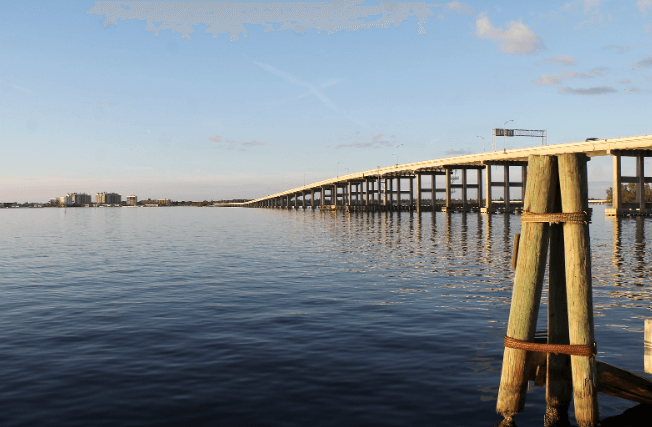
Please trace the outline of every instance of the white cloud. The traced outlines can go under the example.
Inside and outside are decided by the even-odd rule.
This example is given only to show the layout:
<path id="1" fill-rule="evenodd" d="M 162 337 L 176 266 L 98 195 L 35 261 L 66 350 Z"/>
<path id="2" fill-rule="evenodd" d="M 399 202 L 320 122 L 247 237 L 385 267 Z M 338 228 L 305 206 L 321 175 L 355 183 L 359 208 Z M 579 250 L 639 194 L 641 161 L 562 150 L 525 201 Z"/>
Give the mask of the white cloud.
<path id="1" fill-rule="evenodd" d="M 559 56 L 544 59 L 544 62 L 556 64 L 571 65 L 575 65 L 576 62 L 574 58 L 568 55 L 557 55 Z"/>
<path id="2" fill-rule="evenodd" d="M 470 6 L 466 4 L 462 3 L 458 1 L 454 1 L 446 5 L 446 9 L 460 13 L 468 15 L 474 15 L 475 13 L 474 9 Z"/>
<path id="3" fill-rule="evenodd" d="M 652 0 L 638 0 L 636 4 L 638 7 L 643 17 L 645 17 L 646 16 L 649 9 L 652 8 Z"/>
<path id="4" fill-rule="evenodd" d="M 575 89 L 568 87 L 559 88 L 558 91 L 560 94 L 583 95 L 595 95 L 611 93 L 617 92 L 617 90 L 613 88 L 605 86 L 598 86 L 600 87 L 583 88 Z"/>
<path id="5" fill-rule="evenodd" d="M 494 41 L 499 42 L 501 51 L 511 54 L 534 54 L 541 50 L 546 49 L 540 36 L 536 35 L 532 30 L 522 23 L 513 21 L 509 23 L 507 30 L 494 27 L 485 15 L 476 20 L 476 35 L 481 39 L 488 39 Z"/>
<path id="6" fill-rule="evenodd" d="M 638 61 L 632 64 L 632 67 L 635 68 L 642 68 L 651 67 L 652 65 L 652 56 L 649 57 L 644 59 L 640 61 Z"/>
<path id="7" fill-rule="evenodd" d="M 579 23 L 574 27 L 577 29 L 585 29 L 591 26 L 596 25 L 604 21 L 604 16 L 601 12 L 600 7 L 601 0 L 583 0 L 585 1 L 576 0 L 566 4 L 561 8 L 566 11 L 583 6 L 584 15 L 590 15 L 589 18 Z M 612 17 L 608 15 L 608 20 L 612 20 Z"/>
<path id="8" fill-rule="evenodd" d="M 599 10 L 594 10 L 596 11 L 591 12 L 590 18 L 586 20 L 579 23 L 575 26 L 575 29 L 579 29 L 581 30 L 599 24 L 604 21 L 604 17 L 600 12 Z"/>
<path id="9" fill-rule="evenodd" d="M 398 27 L 403 22 L 412 17 L 417 17 L 418 34 L 426 34 L 423 26 L 427 21 L 429 16 L 435 16 L 433 9 L 442 5 L 421 2 L 383 1 L 378 5 L 364 6 L 364 0 L 349 0 L 328 2 L 239 2 L 231 1 L 209 2 L 165 1 L 113 1 L 97 2 L 86 14 L 106 15 L 104 26 L 115 25 L 121 20 L 141 20 L 147 23 L 145 30 L 153 32 L 158 35 L 160 31 L 168 30 L 180 33 L 183 38 L 189 39 L 195 28 L 201 25 L 209 26 L 204 32 L 216 37 L 220 34 L 229 34 L 230 41 L 237 41 L 240 36 L 247 37 L 247 26 L 255 25 L 264 27 L 264 32 L 290 30 L 303 35 L 306 30 L 313 29 L 318 32 L 357 31 L 361 29 Z"/>
<path id="10" fill-rule="evenodd" d="M 641 89 L 637 87 L 631 87 L 626 89 L 625 88 L 625 92 L 632 93 L 651 93 L 652 91 L 645 89 Z"/>
<path id="11" fill-rule="evenodd" d="M 608 74 L 609 69 L 606 67 L 597 67 L 585 73 L 563 70 L 565 72 L 562 75 L 558 74 L 543 75 L 537 79 L 532 81 L 533 83 L 541 85 L 555 85 L 560 83 L 564 80 L 569 79 L 585 79 L 598 77 L 602 77 Z"/>
<path id="12" fill-rule="evenodd" d="M 619 81 L 619 83 L 626 84 L 631 84 L 631 80 L 627 79 L 623 79 Z"/>
<path id="13" fill-rule="evenodd" d="M 601 0 L 584 0 L 584 9 L 585 13 L 588 13 L 598 8 L 599 8 Z"/>

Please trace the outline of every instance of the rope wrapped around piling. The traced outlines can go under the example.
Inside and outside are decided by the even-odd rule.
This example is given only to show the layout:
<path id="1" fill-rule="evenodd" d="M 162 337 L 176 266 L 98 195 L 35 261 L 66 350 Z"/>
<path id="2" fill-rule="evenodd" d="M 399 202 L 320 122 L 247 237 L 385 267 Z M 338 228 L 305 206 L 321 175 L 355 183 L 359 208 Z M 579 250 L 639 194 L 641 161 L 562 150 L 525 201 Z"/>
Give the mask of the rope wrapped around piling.
<path id="1" fill-rule="evenodd" d="M 597 343 L 582 345 L 545 344 L 527 342 L 506 336 L 504 338 L 504 346 L 511 348 L 529 351 L 546 353 L 563 354 L 581 356 L 594 357 L 597 353 Z"/>
<path id="2" fill-rule="evenodd" d="M 521 216 L 521 222 L 550 223 L 569 223 L 588 224 L 591 220 L 591 214 L 588 212 L 558 213 L 534 213 L 527 211 L 522 211 Z"/>

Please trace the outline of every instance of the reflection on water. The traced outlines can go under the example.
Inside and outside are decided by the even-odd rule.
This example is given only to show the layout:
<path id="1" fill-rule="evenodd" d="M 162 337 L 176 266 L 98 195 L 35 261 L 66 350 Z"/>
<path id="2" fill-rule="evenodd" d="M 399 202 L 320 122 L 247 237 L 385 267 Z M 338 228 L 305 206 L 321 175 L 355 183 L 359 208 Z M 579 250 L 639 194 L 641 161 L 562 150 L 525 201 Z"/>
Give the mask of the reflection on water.
<path id="1" fill-rule="evenodd" d="M 126 209 L 14 210 L 2 214 L 3 232 L 0 236 L 0 293 L 0 355 L 0 425 L 166 425 L 395 426 L 488 426 L 502 420 L 495 410 L 514 271 L 510 269 L 513 235 L 520 232 L 519 215 L 463 213 L 363 212 L 257 209 L 151 208 Z M 649 253 L 644 236 L 651 218 L 609 218 L 596 206 L 591 227 L 596 336 L 601 360 L 638 373 L 643 373 L 643 317 L 650 316 Z M 544 388 L 531 388 L 524 413 L 517 416 L 518 425 L 541 425 L 545 408 Z M 601 418 L 616 416 L 635 404 L 601 394 Z M 538 330 L 545 328 L 545 291 Z"/>

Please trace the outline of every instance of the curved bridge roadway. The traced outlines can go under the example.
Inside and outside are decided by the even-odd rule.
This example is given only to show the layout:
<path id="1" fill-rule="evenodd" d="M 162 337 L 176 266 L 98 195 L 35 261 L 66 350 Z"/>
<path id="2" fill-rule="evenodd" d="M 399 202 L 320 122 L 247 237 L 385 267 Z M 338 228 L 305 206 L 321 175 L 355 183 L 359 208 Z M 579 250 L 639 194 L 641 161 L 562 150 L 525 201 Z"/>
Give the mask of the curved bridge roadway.
<path id="1" fill-rule="evenodd" d="M 652 182 L 652 178 L 644 178 L 644 157 L 652 157 L 652 135 L 596 140 L 481 153 L 409 163 L 349 174 L 303 186 L 243 203 L 224 204 L 229 206 L 283 208 L 308 208 L 358 210 L 393 210 L 420 209 L 451 211 L 479 210 L 483 212 L 510 211 L 519 210 L 519 201 L 510 201 L 510 188 L 520 187 L 524 190 L 527 177 L 527 159 L 529 155 L 557 155 L 567 153 L 585 153 L 588 157 L 612 155 L 614 160 L 614 200 L 613 209 L 608 209 L 607 214 L 613 215 L 652 214 L 652 209 L 648 208 L 640 196 L 636 203 L 626 206 L 620 202 L 620 187 L 622 183 L 636 183 L 637 187 Z M 623 177 L 621 173 L 621 156 L 636 157 L 636 175 Z M 503 181 L 493 181 L 491 165 L 503 167 Z M 514 182 L 510 181 L 510 166 L 521 167 L 521 180 Z M 502 201 L 493 200 L 492 191 L 495 187 L 503 187 Z M 477 177 L 474 183 L 467 182 L 468 171 L 476 170 Z M 437 174 L 445 176 L 443 188 L 437 188 Z M 430 188 L 423 188 L 423 176 L 430 176 Z M 469 200 L 468 190 L 475 190 L 475 199 Z M 458 170 L 462 172 L 460 178 L 455 174 Z M 409 181 L 407 188 L 400 185 Z M 452 199 L 452 193 L 456 193 L 457 199 Z M 642 197 L 643 191 L 636 191 Z"/>

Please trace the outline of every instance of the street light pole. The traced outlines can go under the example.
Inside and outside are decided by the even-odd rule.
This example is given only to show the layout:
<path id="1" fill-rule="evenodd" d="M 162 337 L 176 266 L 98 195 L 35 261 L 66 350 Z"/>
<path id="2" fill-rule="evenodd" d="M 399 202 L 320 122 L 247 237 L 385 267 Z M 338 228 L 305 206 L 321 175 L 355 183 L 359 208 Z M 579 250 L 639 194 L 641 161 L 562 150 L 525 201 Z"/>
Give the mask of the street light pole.
<path id="1" fill-rule="evenodd" d="M 396 158 L 397 156 L 396 164 L 398 167 L 398 155 L 395 154 Z M 402 146 L 404 145 L 402 144 L 400 144 L 396 146 L 397 149 Z M 398 153 L 398 150 L 397 151 Z"/>
<path id="2" fill-rule="evenodd" d="M 396 168 L 398 165 L 398 155 L 396 154 L 391 154 L 395 156 L 396 156 Z"/>
<path id="3" fill-rule="evenodd" d="M 485 141 L 484 137 L 480 136 L 475 136 L 478 137 L 482 138 L 483 142 L 483 152 L 486 152 L 485 147 Z"/>
<path id="4" fill-rule="evenodd" d="M 339 179 L 339 164 L 344 162 L 338 161 L 337 163 L 336 170 L 337 176 Z"/>
<path id="5" fill-rule="evenodd" d="M 504 152 L 506 152 L 506 129 L 505 127 L 508 122 L 512 122 L 515 120 L 509 120 L 505 122 L 503 128 L 504 146 Z"/>

